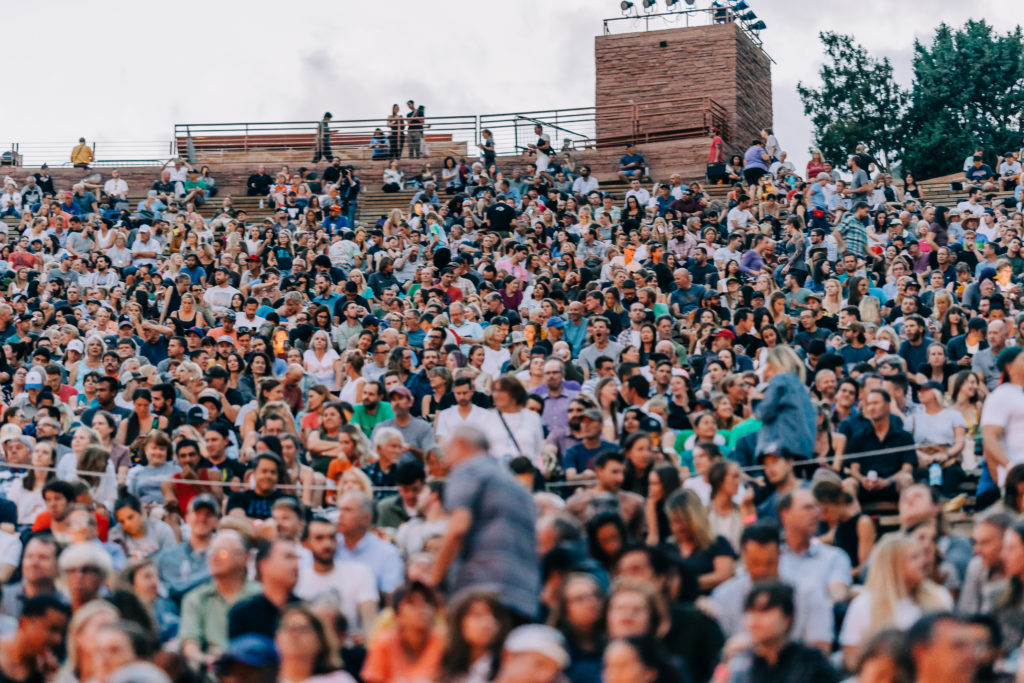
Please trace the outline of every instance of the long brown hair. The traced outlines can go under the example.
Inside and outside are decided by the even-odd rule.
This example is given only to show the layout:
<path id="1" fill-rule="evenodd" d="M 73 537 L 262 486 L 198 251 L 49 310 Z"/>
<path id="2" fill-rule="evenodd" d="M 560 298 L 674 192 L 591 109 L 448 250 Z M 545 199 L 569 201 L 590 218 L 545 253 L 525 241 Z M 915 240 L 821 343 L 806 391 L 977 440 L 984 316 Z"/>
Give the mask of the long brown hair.
<path id="1" fill-rule="evenodd" d="M 491 659 L 491 668 L 488 674 L 488 679 L 493 680 L 500 662 L 503 643 L 511 627 L 511 621 L 507 609 L 502 606 L 494 592 L 487 590 L 469 590 L 456 597 L 449 608 L 447 621 L 448 627 L 448 645 L 442 657 L 440 680 L 449 680 L 461 674 L 466 674 L 472 664 L 470 647 L 463 636 L 461 625 L 470 608 L 483 601 L 491 611 L 499 625 L 498 633 L 488 648 Z"/>

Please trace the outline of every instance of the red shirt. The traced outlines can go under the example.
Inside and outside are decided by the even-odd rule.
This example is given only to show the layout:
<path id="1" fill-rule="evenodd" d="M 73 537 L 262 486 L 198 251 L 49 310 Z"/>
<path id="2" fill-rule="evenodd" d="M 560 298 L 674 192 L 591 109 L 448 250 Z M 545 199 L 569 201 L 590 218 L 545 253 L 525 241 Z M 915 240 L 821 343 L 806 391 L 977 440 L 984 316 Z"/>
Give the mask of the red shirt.
<path id="1" fill-rule="evenodd" d="M 95 513 L 97 524 L 97 536 L 101 542 L 107 542 L 110 523 L 108 518 L 97 511 Z M 32 526 L 32 532 L 37 532 L 42 530 L 49 529 L 52 525 L 52 519 L 49 511 L 42 511 L 36 518 Z"/>
<path id="2" fill-rule="evenodd" d="M 10 255 L 9 259 L 11 266 L 15 269 L 23 267 L 30 268 L 30 269 L 35 267 L 37 262 L 37 257 L 33 254 L 26 252 L 14 252 Z"/>
<path id="3" fill-rule="evenodd" d="M 712 140 L 708 160 L 709 163 L 716 163 L 724 161 L 724 141 L 719 135 L 715 135 Z"/>

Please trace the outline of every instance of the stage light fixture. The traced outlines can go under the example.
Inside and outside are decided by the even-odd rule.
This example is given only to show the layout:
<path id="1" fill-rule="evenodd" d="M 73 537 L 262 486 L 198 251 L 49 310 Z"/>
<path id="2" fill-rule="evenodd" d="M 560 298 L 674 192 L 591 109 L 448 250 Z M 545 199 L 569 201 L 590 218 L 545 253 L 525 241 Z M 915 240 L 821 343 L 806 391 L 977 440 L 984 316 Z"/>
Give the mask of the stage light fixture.
<path id="1" fill-rule="evenodd" d="M 643 0 L 643 7 L 645 11 L 650 9 L 656 4 L 656 0 Z"/>
<path id="2" fill-rule="evenodd" d="M 633 7 L 634 3 L 627 0 L 621 0 L 620 7 L 623 12 L 627 11 Z"/>
<path id="3" fill-rule="evenodd" d="M 753 31 L 760 31 L 766 29 L 766 25 L 763 20 L 759 20 L 749 26 L 749 29 Z"/>
<path id="4" fill-rule="evenodd" d="M 740 0 L 734 3 L 732 7 L 733 11 L 739 12 L 744 10 L 749 9 L 749 6 L 745 0 Z"/>
<path id="5" fill-rule="evenodd" d="M 666 8 L 671 8 L 678 3 L 679 0 L 666 0 Z"/>
<path id="6" fill-rule="evenodd" d="M 756 14 L 752 11 L 748 11 L 739 16 L 742 21 L 751 22 L 757 20 Z"/>
<path id="7" fill-rule="evenodd" d="M 693 6 L 694 6 L 696 0 L 685 0 L 686 4 L 692 7 Z"/>

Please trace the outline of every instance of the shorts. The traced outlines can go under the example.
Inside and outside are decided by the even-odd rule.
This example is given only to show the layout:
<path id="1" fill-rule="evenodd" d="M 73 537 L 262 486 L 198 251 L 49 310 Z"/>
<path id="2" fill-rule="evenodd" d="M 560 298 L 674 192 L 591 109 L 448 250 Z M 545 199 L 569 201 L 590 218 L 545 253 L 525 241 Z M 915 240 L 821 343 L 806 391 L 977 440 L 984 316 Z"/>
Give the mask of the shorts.
<path id="1" fill-rule="evenodd" d="M 640 169 L 625 169 L 621 172 L 627 177 L 630 178 L 635 177 L 640 175 L 641 171 Z"/>
<path id="2" fill-rule="evenodd" d="M 538 174 L 543 173 L 547 171 L 549 166 L 550 158 L 548 155 L 538 152 L 536 156 L 535 162 L 536 168 Z"/>
<path id="3" fill-rule="evenodd" d="M 760 178 L 767 173 L 767 170 L 755 167 L 747 169 L 743 170 L 744 179 L 748 185 L 756 185 Z"/>

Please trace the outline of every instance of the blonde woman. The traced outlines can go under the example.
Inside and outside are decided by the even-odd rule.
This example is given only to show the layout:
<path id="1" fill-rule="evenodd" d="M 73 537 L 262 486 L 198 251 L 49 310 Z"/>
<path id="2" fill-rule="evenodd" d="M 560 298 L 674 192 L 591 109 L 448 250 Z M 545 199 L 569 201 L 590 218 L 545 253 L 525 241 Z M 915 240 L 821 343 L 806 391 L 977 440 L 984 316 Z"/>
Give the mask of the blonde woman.
<path id="1" fill-rule="evenodd" d="M 881 306 L 877 297 L 871 295 L 867 295 L 862 298 L 858 307 L 862 322 L 867 323 L 881 324 Z"/>
<path id="2" fill-rule="evenodd" d="M 101 675 L 99 654 L 93 644 L 100 629 L 117 624 L 121 619 L 121 614 L 111 603 L 97 599 L 80 606 L 74 613 L 67 630 L 67 659 L 56 680 L 62 683 L 75 683 L 96 680 Z"/>
<path id="3" fill-rule="evenodd" d="M 953 601 L 948 591 L 926 577 L 926 558 L 923 546 L 912 537 L 901 533 L 892 533 L 883 537 L 871 553 L 864 590 L 852 601 L 845 617 L 839 639 L 843 650 L 843 660 L 849 669 L 856 662 L 861 648 L 874 633 L 883 628 L 892 627 L 906 629 L 925 613 L 952 609 Z"/>
<path id="4" fill-rule="evenodd" d="M 697 577 L 700 590 L 704 595 L 734 575 L 736 555 L 728 540 L 721 536 L 715 536 L 712 532 L 707 512 L 698 495 L 690 489 L 679 489 L 666 500 L 665 510 L 674 543 L 682 559 L 682 563 L 688 572 Z"/>
<path id="5" fill-rule="evenodd" d="M 822 308 L 829 317 L 838 317 L 843 304 L 841 283 L 836 278 L 830 278 L 824 282 L 824 296 L 822 300 Z"/>

